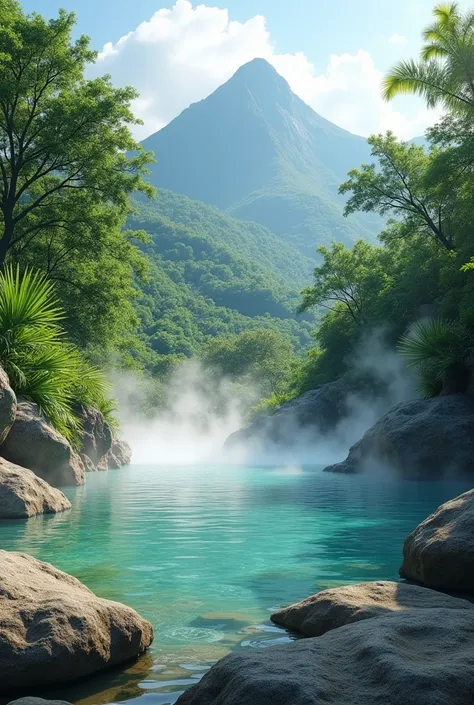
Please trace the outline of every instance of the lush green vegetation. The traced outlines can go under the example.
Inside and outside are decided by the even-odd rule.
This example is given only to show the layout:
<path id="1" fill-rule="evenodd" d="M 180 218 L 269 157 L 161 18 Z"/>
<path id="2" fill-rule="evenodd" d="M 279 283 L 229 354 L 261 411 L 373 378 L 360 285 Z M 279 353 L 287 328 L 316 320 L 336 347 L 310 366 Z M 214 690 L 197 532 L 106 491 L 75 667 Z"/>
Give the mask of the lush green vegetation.
<path id="1" fill-rule="evenodd" d="M 149 264 L 147 280 L 139 283 L 144 295 L 136 302 L 141 321 L 142 342 L 158 355 L 194 355 L 210 338 L 254 329 L 267 328 L 287 335 L 297 351 L 308 346 L 314 326 L 313 316 L 299 317 L 296 312 L 299 296 L 298 291 L 310 270 L 309 263 L 298 251 L 262 226 L 238 221 L 223 214 L 214 208 L 167 191 L 160 191 L 154 202 L 137 204 L 138 211 L 130 222 L 133 227 L 143 229 L 148 235 L 147 242 L 141 245 Z M 162 358 L 152 354 L 146 364 L 151 370 L 163 364 Z"/>
<path id="2" fill-rule="evenodd" d="M 112 410 L 107 383 L 94 362 L 149 372 L 154 382 L 142 384 L 149 408 L 162 402 L 161 382 L 182 358 L 197 356 L 206 373 L 252 389 L 249 400 L 262 410 L 347 372 L 360 342 L 376 329 L 418 370 L 424 395 L 463 389 L 474 342 L 474 236 L 473 232 L 474 154 L 474 13 L 461 13 L 456 3 L 435 8 L 433 24 L 426 29 L 420 60 L 398 63 L 386 78 L 383 89 L 386 99 L 408 91 L 422 96 L 430 107 L 441 103 L 447 112 L 422 142 L 403 143 L 389 133 L 362 140 L 330 124 L 301 102 L 268 64 L 260 59 L 242 68 L 229 82 L 144 143 L 159 155 L 159 165 L 152 167 L 152 181 L 186 195 L 160 189 L 155 198 L 146 176 L 153 159 L 131 137 L 133 88 L 114 89 L 108 78 L 87 80 L 83 73 L 96 56 L 85 37 L 72 41 L 74 16 L 63 11 L 49 23 L 39 15 L 25 16 L 16 0 L 0 0 L 0 359 L 17 393 L 35 402 L 57 428 L 75 443 L 80 429 L 75 410 L 78 404 L 95 405 L 110 417 Z M 370 234 L 383 226 L 378 245 Z M 315 334 L 317 345 L 304 355 Z"/>
<path id="3" fill-rule="evenodd" d="M 6 261 L 32 266 L 44 272 L 57 284 L 56 291 L 67 313 L 65 325 L 71 339 L 81 346 L 113 351 L 124 336 L 132 334 L 136 325 L 136 316 L 132 302 L 134 276 L 143 269 L 142 258 L 124 227 L 130 208 L 130 196 L 134 191 L 153 192 L 142 178 L 151 159 L 133 140 L 129 128 L 137 123 L 129 107 L 136 94 L 132 88 L 115 89 L 107 77 L 88 80 L 84 78 L 85 71 L 98 54 L 90 49 L 88 37 L 80 37 L 74 42 L 71 37 L 75 21 L 74 15 L 61 10 L 57 19 L 47 21 L 38 14 L 24 15 L 17 0 L 0 0 L 0 266 Z"/>
<path id="4" fill-rule="evenodd" d="M 66 340 L 61 323 L 64 319 L 64 313 L 54 293 L 53 286 L 44 274 L 33 273 L 26 268 L 20 277 L 19 267 L 7 266 L 0 274 L 0 360 L 17 395 L 37 404 L 41 413 L 45 415 L 64 436 L 74 443 L 79 443 L 81 426 L 77 409 L 79 405 L 92 406 L 101 410 L 110 421 L 114 406 L 110 398 L 110 389 L 105 377 L 99 369 L 89 363 L 79 349 Z"/>
<path id="5" fill-rule="evenodd" d="M 385 95 L 389 100 L 398 93 L 411 92 L 421 94 L 430 106 L 443 103 L 448 111 L 441 121 L 428 131 L 426 147 L 399 141 L 390 133 L 370 138 L 373 162 L 351 171 L 340 189 L 348 198 L 345 212 L 365 211 L 391 217 L 380 236 L 381 245 L 376 246 L 360 240 L 351 250 L 341 243 L 318 249 L 324 261 L 315 268 L 313 285 L 304 289 L 301 311 L 317 305 L 330 307 L 317 332 L 317 345 L 286 390 L 291 396 L 334 378 L 350 369 L 354 354 L 360 342 L 374 330 L 383 330 L 388 344 L 394 348 L 401 337 L 400 349 L 409 363 L 419 371 L 421 392 L 426 395 L 463 390 L 467 384 L 470 349 L 474 340 L 474 232 L 473 228 L 474 160 L 474 13 L 463 14 L 455 3 L 434 8 L 435 21 L 424 33 L 425 42 L 420 61 L 398 64 L 385 80 Z"/>

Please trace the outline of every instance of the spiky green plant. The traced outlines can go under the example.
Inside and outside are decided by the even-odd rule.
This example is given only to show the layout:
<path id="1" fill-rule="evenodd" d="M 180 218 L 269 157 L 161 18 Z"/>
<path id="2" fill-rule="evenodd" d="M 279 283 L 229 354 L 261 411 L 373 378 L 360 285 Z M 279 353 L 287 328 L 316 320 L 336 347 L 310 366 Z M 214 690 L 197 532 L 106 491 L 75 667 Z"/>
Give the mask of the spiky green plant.
<path id="1" fill-rule="evenodd" d="M 110 420 L 113 410 L 108 382 L 102 372 L 88 362 L 77 348 L 66 341 L 61 323 L 64 318 L 64 313 L 57 299 L 52 285 L 44 275 L 27 269 L 21 275 L 19 267 L 7 266 L 0 274 L 0 361 L 10 379 L 11 384 L 16 394 L 38 405 L 41 414 L 48 418 L 55 428 L 75 445 L 79 445 L 81 427 L 79 418 L 75 410 L 78 405 L 93 406 L 105 411 Z"/>
<path id="2" fill-rule="evenodd" d="M 412 60 L 397 63 L 386 76 L 383 82 L 383 96 L 387 101 L 400 94 L 416 94 L 424 98 L 429 108 L 441 104 L 449 110 L 471 112 L 474 108 L 474 11 L 462 12 L 456 2 L 437 5 L 433 11 L 435 21 L 424 30 L 423 37 L 426 43 L 422 48 L 419 62 Z"/>
<path id="3" fill-rule="evenodd" d="M 403 336 L 399 342 L 399 351 L 410 367 L 414 367 L 418 374 L 421 394 L 425 397 L 432 397 L 440 393 L 444 378 L 452 371 L 462 366 L 465 350 L 473 345 L 472 337 L 466 329 L 458 322 L 439 319 L 431 319 L 414 324 L 407 335 Z"/>

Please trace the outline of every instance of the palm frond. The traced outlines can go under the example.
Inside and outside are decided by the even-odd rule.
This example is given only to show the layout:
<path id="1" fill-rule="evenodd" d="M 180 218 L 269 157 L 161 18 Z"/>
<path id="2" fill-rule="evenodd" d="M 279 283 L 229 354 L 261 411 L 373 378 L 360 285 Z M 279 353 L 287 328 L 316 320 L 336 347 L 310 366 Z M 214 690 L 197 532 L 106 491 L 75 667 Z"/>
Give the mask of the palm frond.
<path id="1" fill-rule="evenodd" d="M 433 319 L 414 324 L 408 334 L 400 338 L 399 345 L 399 351 L 409 366 L 418 366 L 436 360 L 440 361 L 442 367 L 451 363 L 458 352 L 462 337 L 458 324 L 453 322 L 440 319 Z"/>
<path id="2" fill-rule="evenodd" d="M 53 425 L 61 433 L 77 447 L 81 443 L 81 422 L 75 411 L 77 403 L 105 409 L 111 424 L 114 422 L 110 385 L 101 371 L 88 363 L 81 352 L 74 346 L 66 342 L 61 324 L 65 314 L 59 305 L 52 285 L 43 275 L 27 270 L 21 274 L 19 268 L 7 267 L 0 275 L 0 360 L 16 393 L 37 404 L 40 411 Z"/>
<path id="3" fill-rule="evenodd" d="M 445 26 L 453 22 L 453 20 L 459 20 L 460 16 L 459 9 L 459 4 L 456 2 L 452 2 L 447 4 L 440 4 L 434 7 L 433 14 L 437 19 L 441 26 Z"/>

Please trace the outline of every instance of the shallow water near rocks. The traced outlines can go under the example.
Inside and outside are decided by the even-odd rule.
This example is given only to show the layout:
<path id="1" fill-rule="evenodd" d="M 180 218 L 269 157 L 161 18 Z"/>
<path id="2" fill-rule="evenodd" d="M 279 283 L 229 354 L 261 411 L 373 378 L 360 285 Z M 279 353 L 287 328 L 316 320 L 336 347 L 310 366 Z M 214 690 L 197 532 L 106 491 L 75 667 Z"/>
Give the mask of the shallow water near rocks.
<path id="1" fill-rule="evenodd" d="M 154 625 L 156 639 L 150 652 L 130 667 L 105 673 L 83 683 L 38 694 L 90 705 L 133 700 L 141 705 L 172 705 L 184 689 L 198 680 L 213 663 L 231 650 L 261 648 L 289 641 L 291 637 L 271 624 L 268 617 L 274 610 L 324 588 L 365 580 L 397 579 L 404 537 L 425 517 L 440 504 L 470 488 L 466 482 L 401 482 L 364 476 L 345 476 L 323 473 L 321 468 L 132 466 L 116 472 L 88 474 L 86 486 L 66 491 L 74 508 L 61 515 L 0 523 L 0 545 L 3 549 L 27 552 L 77 577 L 100 596 L 130 604 Z"/>

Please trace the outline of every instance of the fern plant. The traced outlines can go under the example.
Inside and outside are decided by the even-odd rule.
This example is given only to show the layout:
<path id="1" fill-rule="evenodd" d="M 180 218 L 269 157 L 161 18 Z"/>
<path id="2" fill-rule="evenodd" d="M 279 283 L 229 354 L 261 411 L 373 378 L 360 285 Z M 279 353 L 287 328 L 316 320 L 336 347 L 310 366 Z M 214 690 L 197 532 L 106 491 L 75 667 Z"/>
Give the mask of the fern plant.
<path id="1" fill-rule="evenodd" d="M 399 342 L 399 351 L 410 367 L 416 368 L 419 378 L 421 394 L 426 398 L 434 396 L 440 393 L 445 377 L 462 366 L 466 350 L 473 345 L 472 335 L 458 322 L 440 319 L 432 319 L 414 324 L 408 334 L 402 337 Z"/>
<path id="2" fill-rule="evenodd" d="M 7 266 L 0 274 L 0 361 L 16 394 L 36 404 L 41 414 L 46 417 L 57 430 L 76 446 L 80 445 L 81 423 L 75 409 L 77 405 L 92 406 L 105 411 L 107 418 L 113 421 L 113 405 L 110 399 L 110 388 L 106 378 L 100 370 L 89 363 L 79 349 L 67 342 L 61 322 L 64 318 L 64 313 L 55 295 L 52 285 L 43 274 L 27 269 L 21 275 L 19 267 Z"/>

